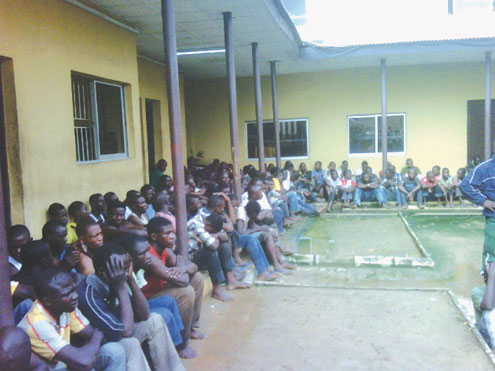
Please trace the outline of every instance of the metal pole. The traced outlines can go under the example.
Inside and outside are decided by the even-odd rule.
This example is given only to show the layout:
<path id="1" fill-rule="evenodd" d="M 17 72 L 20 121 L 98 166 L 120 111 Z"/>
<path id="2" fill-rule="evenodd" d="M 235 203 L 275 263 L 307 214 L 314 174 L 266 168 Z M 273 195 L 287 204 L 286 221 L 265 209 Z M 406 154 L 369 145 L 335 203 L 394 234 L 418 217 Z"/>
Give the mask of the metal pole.
<path id="1" fill-rule="evenodd" d="M 231 150 L 233 165 L 234 192 L 240 200 L 241 194 L 240 166 L 239 164 L 239 146 L 238 121 L 236 87 L 236 81 L 234 55 L 232 32 L 232 12 L 223 12 L 224 22 L 224 35 L 225 41 L 226 61 L 229 101 L 229 116 L 231 140 Z"/>
<path id="2" fill-rule="evenodd" d="M 174 193 L 176 226 L 177 244 L 180 254 L 184 256 L 188 256 L 188 243 L 187 220 L 185 197 L 185 190 L 182 129 L 180 106 L 180 97 L 176 42 L 175 24 L 174 15 L 173 0 L 161 0 L 162 10 L 163 30 L 166 73 L 167 91 L 169 118 L 171 145 L 172 165 L 174 182 Z"/>
<path id="3" fill-rule="evenodd" d="M 4 194 L 3 183 L 0 178 L 0 327 L 9 326 L 13 325 L 13 314 L 12 301 L 10 289 L 10 272 L 8 260 L 8 252 L 6 238 L 6 214 L 5 212 L 6 206 L 4 202 Z M 4 111 L 3 109 L 2 92 L 1 65 L 0 67 L 0 130 L 5 131 Z M 3 168 L 3 164 L 0 160 L 0 174 L 8 176 L 5 168 Z"/>
<path id="4" fill-rule="evenodd" d="M 265 170 L 264 149 L 263 128 L 262 111 L 261 90 L 260 73 L 259 69 L 258 52 L 258 43 L 254 42 L 252 45 L 253 73 L 254 78 L 255 98 L 256 120 L 258 131 L 258 150 L 259 166 L 259 170 L 262 174 Z"/>
<path id="5" fill-rule="evenodd" d="M 486 75 L 485 98 L 485 160 L 488 160 L 491 156 L 491 94 L 491 52 L 486 52 L 485 57 L 485 71 Z"/>
<path id="6" fill-rule="evenodd" d="M 273 113 L 273 117 L 275 134 L 276 160 L 276 166 L 281 169 L 281 163 L 280 140 L 280 128 L 278 112 L 277 87 L 276 62 L 277 61 L 270 61 L 271 73 L 272 98 Z"/>
<path id="7" fill-rule="evenodd" d="M 387 166 L 387 106 L 387 101 L 386 78 L 386 61 L 383 57 L 381 60 L 381 98 L 382 120 L 381 134 L 382 154 L 382 169 L 384 176 Z"/>

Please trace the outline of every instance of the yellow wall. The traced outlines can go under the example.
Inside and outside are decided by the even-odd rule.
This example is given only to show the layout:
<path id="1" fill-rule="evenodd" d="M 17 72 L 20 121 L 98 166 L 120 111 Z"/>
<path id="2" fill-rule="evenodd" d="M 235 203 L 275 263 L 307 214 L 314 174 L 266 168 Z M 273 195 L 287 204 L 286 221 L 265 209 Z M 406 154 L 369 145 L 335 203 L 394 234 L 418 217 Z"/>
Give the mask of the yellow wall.
<path id="1" fill-rule="evenodd" d="M 74 200 L 86 201 L 91 193 L 113 190 L 123 197 L 128 189 L 135 188 L 142 184 L 143 175 L 136 46 L 136 36 L 131 33 L 60 0 L 18 0 L 14 2 L 0 1 L 0 56 L 12 58 L 14 69 L 24 206 L 24 216 L 15 214 L 14 223 L 25 222 L 35 237 L 39 237 L 48 205 L 56 201 L 67 205 Z M 78 165 L 76 161 L 71 86 L 71 70 L 129 84 L 127 91 L 127 127 L 129 159 Z M 14 203 L 13 208 L 23 207 Z"/>
<path id="2" fill-rule="evenodd" d="M 145 99 L 151 99 L 159 102 L 159 113 L 161 125 L 155 121 L 155 161 L 162 158 L 166 159 L 169 165 L 166 172 L 167 174 L 172 175 L 171 149 L 170 142 L 170 132 L 168 112 L 168 103 L 166 87 L 165 68 L 164 66 L 139 58 L 138 59 L 139 87 L 140 93 L 143 130 L 143 147 L 146 151 L 147 145 Z M 180 89 L 182 128 L 184 162 L 186 162 L 187 147 L 185 143 L 187 138 L 185 117 L 184 94 L 184 80 L 180 75 Z M 147 156 L 145 153 L 146 163 L 146 174 L 148 174 Z"/>
<path id="3" fill-rule="evenodd" d="M 484 64 L 468 64 L 455 64 L 391 67 L 387 68 L 388 100 L 388 112 L 405 112 L 407 121 L 407 152 L 405 156 L 390 156 L 390 161 L 398 167 L 403 165 L 407 157 L 412 157 L 421 170 L 426 171 L 434 165 L 447 166 L 454 172 L 459 167 L 466 165 L 467 149 L 467 100 L 484 99 Z M 381 168 L 381 156 L 349 157 L 348 149 L 347 115 L 381 113 L 381 99 L 380 72 L 378 68 L 339 70 L 311 73 L 279 75 L 278 82 L 279 118 L 309 118 L 310 157 L 305 161 L 311 168 L 316 160 L 321 160 L 326 168 L 330 160 L 339 163 L 346 158 L 352 168 L 358 168 L 362 160 L 367 159 L 374 169 Z M 186 81 L 186 96 L 188 143 L 195 153 L 203 151 L 207 159 L 219 158 L 230 162 L 230 136 L 228 116 L 227 84 L 225 79 Z M 257 161 L 247 162 L 245 122 L 255 120 L 254 93 L 252 78 L 238 78 L 237 83 L 238 98 L 240 161 L 242 166 L 250 162 L 257 167 Z M 263 119 L 272 119 L 270 80 L 266 75 L 262 79 Z M 296 165 L 301 161 L 294 161 Z"/>

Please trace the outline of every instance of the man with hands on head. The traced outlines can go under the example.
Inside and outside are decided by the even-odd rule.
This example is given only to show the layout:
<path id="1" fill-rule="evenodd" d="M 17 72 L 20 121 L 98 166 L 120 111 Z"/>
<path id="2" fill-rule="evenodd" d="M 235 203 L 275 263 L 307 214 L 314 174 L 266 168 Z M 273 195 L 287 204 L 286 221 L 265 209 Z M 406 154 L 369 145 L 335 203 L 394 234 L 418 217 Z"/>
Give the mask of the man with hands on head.
<path id="1" fill-rule="evenodd" d="M 184 370 L 166 326 L 161 316 L 155 313 L 150 313 L 148 303 L 135 280 L 133 275 L 132 258 L 117 244 L 105 244 L 97 249 L 93 257 L 93 264 L 96 273 L 88 275 L 79 285 L 78 290 L 81 299 L 80 308 L 83 313 L 95 327 L 102 331 L 107 339 L 118 342 L 124 347 L 127 358 L 127 369 L 132 370 L 151 370 L 141 347 L 141 343 L 147 341 L 154 370 Z"/>

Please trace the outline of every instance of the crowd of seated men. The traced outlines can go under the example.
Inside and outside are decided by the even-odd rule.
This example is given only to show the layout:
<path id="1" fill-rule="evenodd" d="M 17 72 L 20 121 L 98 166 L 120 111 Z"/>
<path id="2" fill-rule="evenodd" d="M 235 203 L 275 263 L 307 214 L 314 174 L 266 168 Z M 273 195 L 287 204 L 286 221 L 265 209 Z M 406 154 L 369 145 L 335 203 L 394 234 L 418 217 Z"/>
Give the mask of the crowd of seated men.
<path id="1" fill-rule="evenodd" d="M 360 207 L 362 201 L 376 200 L 382 207 L 388 207 L 389 201 L 405 208 L 414 199 L 422 208 L 430 199 L 452 206 L 455 199 L 463 199 L 458 186 L 467 172 L 461 168 L 455 177 L 436 166 L 423 177 L 410 159 L 400 173 L 391 164 L 384 173 L 375 174 L 364 160 L 360 169 L 350 170 L 345 160 L 339 169 L 332 161 L 325 172 L 318 161 L 310 172 L 303 162 L 297 171 L 289 160 L 282 170 L 270 164 L 263 174 L 250 165 L 242 169 L 241 198 L 235 196 L 232 166 L 217 160 L 205 167 L 190 165 L 186 170 L 185 182 L 188 236 L 187 246 L 177 246 L 175 213 L 173 200 L 174 182 L 166 173 L 167 162 L 160 159 L 149 181 L 138 190 L 129 190 L 122 201 L 114 192 L 92 194 L 88 199 L 89 209 L 84 200 L 75 201 L 66 207 L 58 202 L 49 205 L 41 239 L 34 241 L 26 225 L 9 226 L 7 233 L 15 328 L 2 329 L 0 340 L 7 350 L 15 342 L 32 347 L 20 356 L 31 369 L 160 370 L 183 370 L 181 358 L 194 358 L 199 355 L 190 342 L 207 338 L 199 329 L 205 277 L 200 271 L 207 271 L 212 284 L 212 298 L 225 302 L 235 300 L 228 291 L 249 288 L 249 284 L 243 281 L 250 266 L 254 266 L 257 280 L 272 281 L 293 273 L 295 267 L 285 260 L 292 253 L 283 246 L 280 236 L 303 215 L 317 216 L 326 211 L 331 212 L 335 202 L 340 200 L 344 207 Z M 0 362 L 8 362 L 10 355 L 1 352 Z"/>

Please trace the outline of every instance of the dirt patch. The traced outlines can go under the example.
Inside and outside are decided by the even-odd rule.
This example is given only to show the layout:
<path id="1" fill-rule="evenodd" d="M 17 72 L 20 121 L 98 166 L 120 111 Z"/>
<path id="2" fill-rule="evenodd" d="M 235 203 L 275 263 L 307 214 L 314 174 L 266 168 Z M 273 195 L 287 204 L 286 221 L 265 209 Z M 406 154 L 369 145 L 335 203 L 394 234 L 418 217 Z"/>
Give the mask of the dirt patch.
<path id="1" fill-rule="evenodd" d="M 208 340 L 192 343 L 201 352 L 198 359 L 184 363 L 188 370 L 327 370 L 332 369 L 427 370 L 434 369 L 457 370 L 486 370 L 494 367 L 445 292 L 360 290 L 269 287 L 257 287 L 250 290 L 235 293 L 236 303 L 225 304 L 209 299 L 205 302 L 202 322 L 207 324 Z"/>

